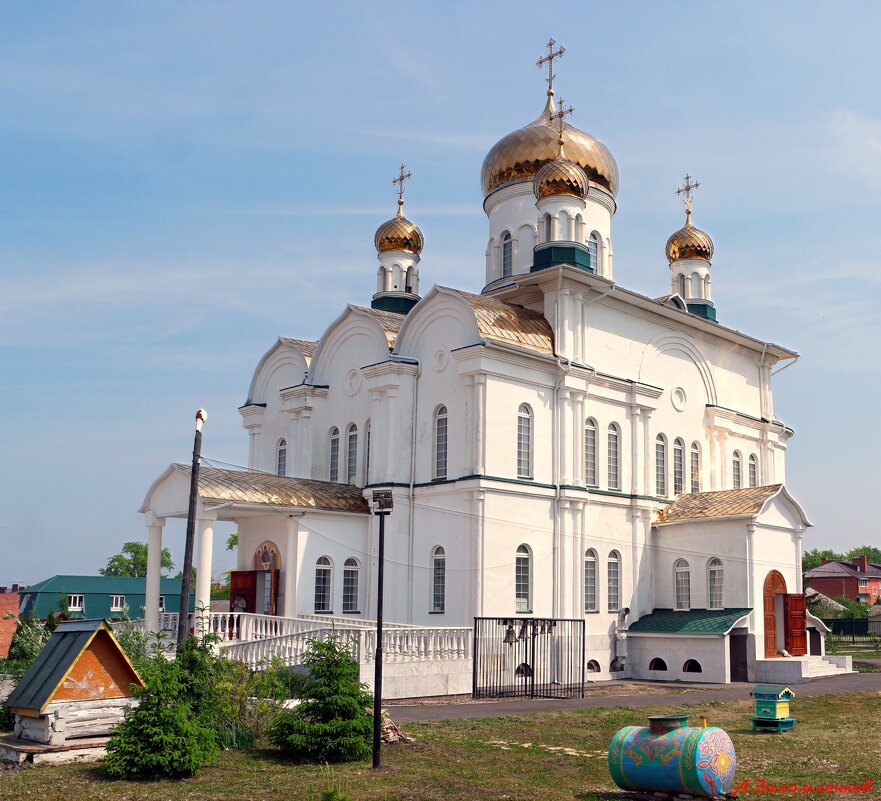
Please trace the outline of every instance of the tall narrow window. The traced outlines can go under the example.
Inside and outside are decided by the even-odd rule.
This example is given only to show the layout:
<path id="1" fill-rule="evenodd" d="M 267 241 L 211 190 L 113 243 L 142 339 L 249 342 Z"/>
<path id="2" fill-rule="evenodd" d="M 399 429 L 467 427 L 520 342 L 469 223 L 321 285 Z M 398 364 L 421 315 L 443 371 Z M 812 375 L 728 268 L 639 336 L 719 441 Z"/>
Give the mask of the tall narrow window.
<path id="1" fill-rule="evenodd" d="M 587 245 L 589 260 L 589 267 L 593 272 L 598 273 L 599 240 L 596 233 L 591 233 L 590 237 L 588 238 Z"/>
<path id="2" fill-rule="evenodd" d="M 691 444 L 690 459 L 690 489 L 691 493 L 699 493 L 701 490 L 701 479 L 700 448 L 697 442 Z"/>
<path id="3" fill-rule="evenodd" d="M 329 446 L 329 480 L 336 483 L 339 479 L 339 429 L 333 428 L 330 433 Z"/>
<path id="4" fill-rule="evenodd" d="M 679 287 L 679 294 L 682 299 L 686 300 L 687 296 L 686 289 L 686 276 L 683 274 L 681 274 L 678 279 Z"/>
<path id="5" fill-rule="evenodd" d="M 584 443 L 585 465 L 585 482 L 588 486 L 593 487 L 598 486 L 597 455 L 597 425 L 595 420 L 588 418 L 585 423 L 585 439 Z"/>
<path id="6" fill-rule="evenodd" d="M 620 473 L 620 432 L 617 425 L 613 423 L 609 426 L 607 440 L 607 468 L 608 490 L 621 490 Z"/>
<path id="7" fill-rule="evenodd" d="M 655 462 L 656 474 L 655 478 L 656 486 L 656 495 L 662 497 L 667 495 L 666 471 L 667 467 L 666 462 L 666 440 L 663 435 L 659 434 L 656 439 L 656 447 Z"/>
<path id="8" fill-rule="evenodd" d="M 505 232 L 502 237 L 501 253 L 502 267 L 502 277 L 507 277 L 512 275 L 513 269 L 513 244 L 510 232 Z"/>
<path id="9" fill-rule="evenodd" d="M 608 557 L 607 574 L 607 603 L 609 612 L 617 612 L 620 607 L 620 571 L 621 563 L 620 554 L 616 551 L 611 551 Z"/>
<path id="10" fill-rule="evenodd" d="M 331 612 L 332 564 L 328 557 L 322 556 L 316 561 L 315 578 L 314 612 Z"/>
<path id="11" fill-rule="evenodd" d="M 434 430 L 434 479 L 447 479 L 447 451 L 448 443 L 447 434 L 448 432 L 447 427 L 448 419 L 446 406 L 442 405 L 437 408 L 435 413 Z"/>
<path id="12" fill-rule="evenodd" d="M 357 464 L 358 442 L 358 433 L 357 426 L 353 424 L 349 426 L 347 433 L 347 484 L 355 484 L 357 480 Z"/>
<path id="13" fill-rule="evenodd" d="M 588 549 L 585 554 L 584 571 L 584 612 L 598 612 L 597 576 L 597 553 L 592 549 Z"/>
<path id="14" fill-rule="evenodd" d="M 365 473 L 364 480 L 366 485 L 370 484 L 371 447 L 371 423 L 368 419 L 365 426 L 365 458 L 364 462 L 365 468 Z"/>
<path id="15" fill-rule="evenodd" d="M 758 487 L 758 462 L 756 454 L 751 454 L 749 458 L 748 467 L 748 473 L 749 487 Z"/>
<path id="16" fill-rule="evenodd" d="M 443 613 L 445 610 L 445 584 L 446 578 L 445 551 L 443 547 L 437 546 L 432 553 L 432 604 L 431 611 L 435 613 Z"/>
<path id="17" fill-rule="evenodd" d="M 279 440 L 277 448 L 277 475 L 282 476 L 286 476 L 286 440 L 283 438 Z"/>
<path id="18" fill-rule="evenodd" d="M 723 598 L 724 567 L 721 560 L 717 558 L 711 558 L 708 563 L 708 609 L 724 609 Z"/>
<path id="19" fill-rule="evenodd" d="M 516 553 L 515 574 L 515 608 L 517 612 L 526 612 L 531 611 L 530 597 L 531 585 L 531 553 L 527 545 L 522 544 L 518 548 Z"/>
<path id="20" fill-rule="evenodd" d="M 359 611 L 359 573 L 360 567 L 358 562 L 355 558 L 349 557 L 344 563 L 343 586 L 343 604 L 342 611 L 345 613 L 355 613 Z"/>
<path id="21" fill-rule="evenodd" d="M 688 562 L 684 559 L 680 559 L 675 562 L 674 569 L 675 595 L 675 608 L 678 610 L 690 610 L 690 570 Z"/>
<path id="22" fill-rule="evenodd" d="M 740 489 L 742 486 L 742 463 L 741 454 L 736 450 L 733 455 L 732 466 L 732 485 L 734 489 Z"/>
<path id="23" fill-rule="evenodd" d="M 682 493 L 684 489 L 684 442 L 678 438 L 674 440 L 673 457 L 673 473 L 674 495 L 678 495 Z"/>
<path id="24" fill-rule="evenodd" d="M 532 426 L 533 420 L 531 408 L 526 404 L 521 404 L 518 411 L 517 448 L 517 474 L 519 478 L 532 478 Z"/>
<path id="25" fill-rule="evenodd" d="M 552 216 L 547 212 L 544 216 L 544 241 L 548 242 L 552 241 Z"/>

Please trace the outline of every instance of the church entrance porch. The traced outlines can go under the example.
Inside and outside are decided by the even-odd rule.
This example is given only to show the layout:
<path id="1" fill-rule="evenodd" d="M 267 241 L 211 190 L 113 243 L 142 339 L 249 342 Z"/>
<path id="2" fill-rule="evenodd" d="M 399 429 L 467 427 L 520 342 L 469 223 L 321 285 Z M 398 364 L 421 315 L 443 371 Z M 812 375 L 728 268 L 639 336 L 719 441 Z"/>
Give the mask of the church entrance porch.
<path id="1" fill-rule="evenodd" d="M 766 577 L 763 588 L 764 642 L 764 659 L 776 659 L 784 648 L 791 656 L 803 656 L 808 653 L 807 628 L 807 613 L 804 595 L 800 593 L 791 594 L 786 592 L 786 584 L 782 575 L 777 571 L 771 571 Z"/>

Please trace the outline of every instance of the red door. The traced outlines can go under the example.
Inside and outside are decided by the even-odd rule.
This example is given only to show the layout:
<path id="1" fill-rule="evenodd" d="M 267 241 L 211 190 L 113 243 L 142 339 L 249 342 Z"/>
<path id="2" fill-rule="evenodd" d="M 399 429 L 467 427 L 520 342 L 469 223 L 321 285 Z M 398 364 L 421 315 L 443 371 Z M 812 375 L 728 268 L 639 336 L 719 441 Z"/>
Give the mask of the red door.
<path id="1" fill-rule="evenodd" d="M 786 593 L 786 583 L 779 571 L 771 571 L 766 577 L 763 588 L 764 637 L 765 653 L 765 658 L 774 658 L 778 657 L 777 650 L 776 623 L 776 595 Z"/>
<path id="2" fill-rule="evenodd" d="M 806 618 L 806 600 L 804 594 L 786 594 L 784 598 L 785 622 L 785 646 L 787 651 L 794 656 L 806 655 L 807 651 Z"/>
<path id="3" fill-rule="evenodd" d="M 233 570 L 230 576 L 230 611 L 254 612 L 256 605 L 256 571 L 243 571 Z"/>

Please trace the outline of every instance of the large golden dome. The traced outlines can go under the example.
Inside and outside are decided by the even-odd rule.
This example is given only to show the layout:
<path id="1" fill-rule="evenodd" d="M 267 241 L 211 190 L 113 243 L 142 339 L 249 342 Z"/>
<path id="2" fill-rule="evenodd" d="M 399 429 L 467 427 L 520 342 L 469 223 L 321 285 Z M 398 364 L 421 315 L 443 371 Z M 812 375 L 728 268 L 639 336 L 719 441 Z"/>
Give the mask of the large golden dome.
<path id="1" fill-rule="evenodd" d="M 557 158 L 559 133 L 549 116 L 555 112 L 553 97 L 549 94 L 547 106 L 540 117 L 524 127 L 505 136 L 495 144 L 484 159 L 481 175 L 481 181 L 484 195 L 505 184 L 533 178 L 543 165 Z M 617 165 L 610 151 L 597 139 L 589 134 L 567 124 L 564 130 L 564 144 L 567 156 L 575 164 L 583 169 L 589 180 L 607 189 L 614 197 L 617 193 L 619 180 Z"/>
<path id="2" fill-rule="evenodd" d="M 379 226 L 376 232 L 374 242 L 378 253 L 394 250 L 400 250 L 410 252 L 419 255 L 424 245 L 424 240 L 422 232 L 416 224 L 403 217 L 403 200 L 399 200 L 398 212 L 395 217 Z"/>
<path id="3" fill-rule="evenodd" d="M 684 259 L 701 259 L 711 261 L 714 251 L 714 246 L 712 240 L 708 234 L 692 224 L 691 219 L 691 209 L 686 208 L 686 225 L 670 236 L 666 244 L 666 255 L 670 263 Z"/>

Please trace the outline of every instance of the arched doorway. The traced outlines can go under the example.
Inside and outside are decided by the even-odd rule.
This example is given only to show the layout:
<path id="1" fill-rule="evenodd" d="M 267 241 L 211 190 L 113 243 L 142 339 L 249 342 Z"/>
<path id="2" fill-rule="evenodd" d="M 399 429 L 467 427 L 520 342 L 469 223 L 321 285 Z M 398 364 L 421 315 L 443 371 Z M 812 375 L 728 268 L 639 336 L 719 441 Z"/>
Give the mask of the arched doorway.
<path id="1" fill-rule="evenodd" d="M 767 576 L 764 583 L 763 594 L 764 628 L 765 658 L 777 658 L 777 595 L 786 595 L 786 584 L 782 575 L 774 569 Z"/>

